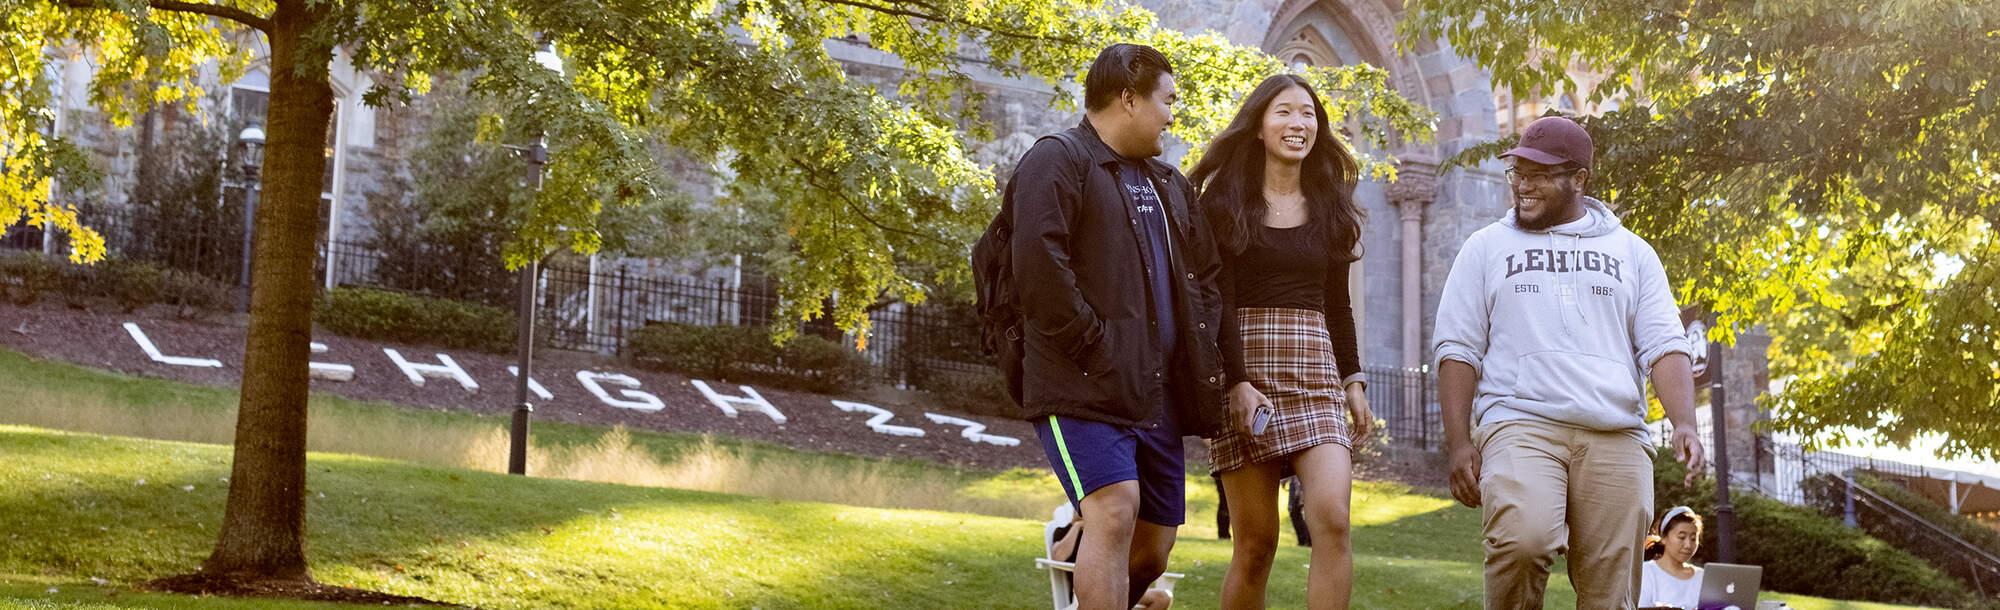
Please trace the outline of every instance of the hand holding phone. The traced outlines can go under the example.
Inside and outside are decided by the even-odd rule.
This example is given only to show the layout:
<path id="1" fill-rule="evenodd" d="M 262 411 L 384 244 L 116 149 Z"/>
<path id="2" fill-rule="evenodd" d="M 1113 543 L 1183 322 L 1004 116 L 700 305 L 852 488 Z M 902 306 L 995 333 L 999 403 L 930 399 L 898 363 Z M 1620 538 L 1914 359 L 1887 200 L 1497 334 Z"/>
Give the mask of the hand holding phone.
<path id="1" fill-rule="evenodd" d="M 1251 432 L 1253 436 L 1264 434 L 1272 416 L 1272 407 L 1268 404 L 1263 404 L 1258 406 L 1254 413 Z"/>

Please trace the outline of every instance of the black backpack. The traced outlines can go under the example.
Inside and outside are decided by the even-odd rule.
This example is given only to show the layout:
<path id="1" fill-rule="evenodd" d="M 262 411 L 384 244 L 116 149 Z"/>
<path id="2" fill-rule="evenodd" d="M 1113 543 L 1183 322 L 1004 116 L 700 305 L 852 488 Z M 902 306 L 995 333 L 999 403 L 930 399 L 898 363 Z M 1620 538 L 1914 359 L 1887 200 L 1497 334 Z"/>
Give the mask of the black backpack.
<path id="1" fill-rule="evenodd" d="M 1004 194 L 1001 209 L 972 248 L 971 261 L 976 294 L 975 311 L 980 323 L 982 343 L 985 353 L 994 356 L 996 365 L 1003 378 L 1010 398 L 1018 405 L 1024 405 L 1022 386 L 1024 349 L 1021 310 L 1012 270 L 1011 249 L 1014 181 L 1021 177 L 1017 174 L 1011 178 Z M 1081 166 L 1087 165 L 1073 134 L 1066 130 L 1040 138 L 1058 140 Z M 1087 175 L 1079 170 L 1078 176 Z"/>

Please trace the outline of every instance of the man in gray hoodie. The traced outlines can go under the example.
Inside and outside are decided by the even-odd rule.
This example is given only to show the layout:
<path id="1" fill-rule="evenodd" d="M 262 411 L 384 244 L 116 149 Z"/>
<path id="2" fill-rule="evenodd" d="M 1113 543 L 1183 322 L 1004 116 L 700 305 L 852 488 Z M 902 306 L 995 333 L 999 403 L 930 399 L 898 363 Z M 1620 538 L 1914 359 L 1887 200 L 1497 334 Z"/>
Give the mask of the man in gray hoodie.
<path id="1" fill-rule="evenodd" d="M 1436 319 L 1435 349 L 1452 490 L 1458 501 L 1484 510 L 1486 609 L 1540 608 L 1551 563 L 1566 551 L 1579 608 L 1635 608 L 1642 548 L 1653 506 L 1652 442 L 1645 421 L 1647 376 L 1673 425 L 1672 450 L 1689 468 L 1691 481 L 1706 461 L 1696 432 L 1690 354 L 1667 277 L 1653 247 L 1624 227 L 1602 202 L 1584 195 L 1594 154 L 1589 134 L 1568 118 L 1545 117 L 1530 125 L 1519 146 L 1504 153 L 1514 206 L 1506 217 L 1474 233 L 1461 248 L 1446 283 Z"/>

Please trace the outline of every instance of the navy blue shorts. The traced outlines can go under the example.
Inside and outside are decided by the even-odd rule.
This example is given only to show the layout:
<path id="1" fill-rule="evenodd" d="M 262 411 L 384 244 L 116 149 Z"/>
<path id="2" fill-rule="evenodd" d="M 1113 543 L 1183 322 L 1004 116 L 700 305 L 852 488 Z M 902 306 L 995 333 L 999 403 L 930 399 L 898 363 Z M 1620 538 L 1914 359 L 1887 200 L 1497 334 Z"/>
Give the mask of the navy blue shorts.
<path id="1" fill-rule="evenodd" d="M 1069 417 L 1051 416 L 1035 421 L 1037 432 L 1050 463 L 1070 500 L 1080 508 L 1081 498 L 1107 485 L 1136 480 L 1140 491 L 1139 519 L 1162 526 L 1177 527 L 1185 522 L 1185 471 L 1182 438 L 1173 417 L 1164 413 L 1153 421 L 1158 427 L 1139 426 L 1127 427 Z"/>

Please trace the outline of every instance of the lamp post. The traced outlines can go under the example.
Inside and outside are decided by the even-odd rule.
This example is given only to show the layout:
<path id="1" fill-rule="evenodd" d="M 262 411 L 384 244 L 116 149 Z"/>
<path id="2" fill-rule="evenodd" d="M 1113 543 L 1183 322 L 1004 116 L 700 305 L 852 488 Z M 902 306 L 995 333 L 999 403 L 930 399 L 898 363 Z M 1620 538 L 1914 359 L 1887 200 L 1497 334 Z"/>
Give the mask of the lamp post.
<path id="1" fill-rule="evenodd" d="M 1716 491 L 1717 561 L 1727 563 L 1735 561 L 1734 535 L 1735 531 L 1735 513 L 1730 496 L 1730 469 L 1728 447 L 1728 433 L 1723 365 L 1724 350 L 1720 342 L 1710 342 L 1708 346 L 1709 358 L 1711 405 L 1711 416 L 1715 454 L 1713 461 L 1716 469 Z"/>
<path id="2" fill-rule="evenodd" d="M 517 312 L 517 372 L 515 404 L 510 435 L 509 474 L 525 475 L 529 432 L 529 420 L 533 405 L 529 400 L 534 337 L 534 314 L 540 261 L 538 257 L 528 261 L 521 271 Z M 531 169 L 530 185 L 533 192 L 540 193 L 548 160 L 546 134 L 539 135 L 533 144 L 525 147 L 506 147 L 526 156 Z M 564 73 L 562 61 L 555 51 L 552 38 L 544 36 L 534 57 L 536 63 L 560 76 Z"/>
<path id="3" fill-rule="evenodd" d="M 1692 362 L 1695 386 L 1707 383 L 1710 389 L 1713 457 L 1711 461 L 1716 469 L 1716 503 L 1713 524 L 1717 535 L 1715 547 L 1717 561 L 1724 563 L 1733 562 L 1735 557 L 1734 534 L 1734 510 L 1730 496 L 1730 472 L 1728 445 L 1728 425 L 1723 363 L 1724 349 L 1723 344 L 1708 339 L 1708 328 L 1716 322 L 1702 307 L 1690 305 L 1681 310 L 1680 316 L 1689 344 L 1706 346 L 1704 352 Z"/>
<path id="4" fill-rule="evenodd" d="M 254 239 L 254 222 L 259 192 L 259 182 L 265 136 L 265 132 L 260 125 L 253 124 L 244 128 L 239 135 L 238 144 L 241 148 L 240 160 L 245 182 L 245 199 L 240 278 L 239 286 L 244 290 L 244 310 L 248 311 Z"/>

